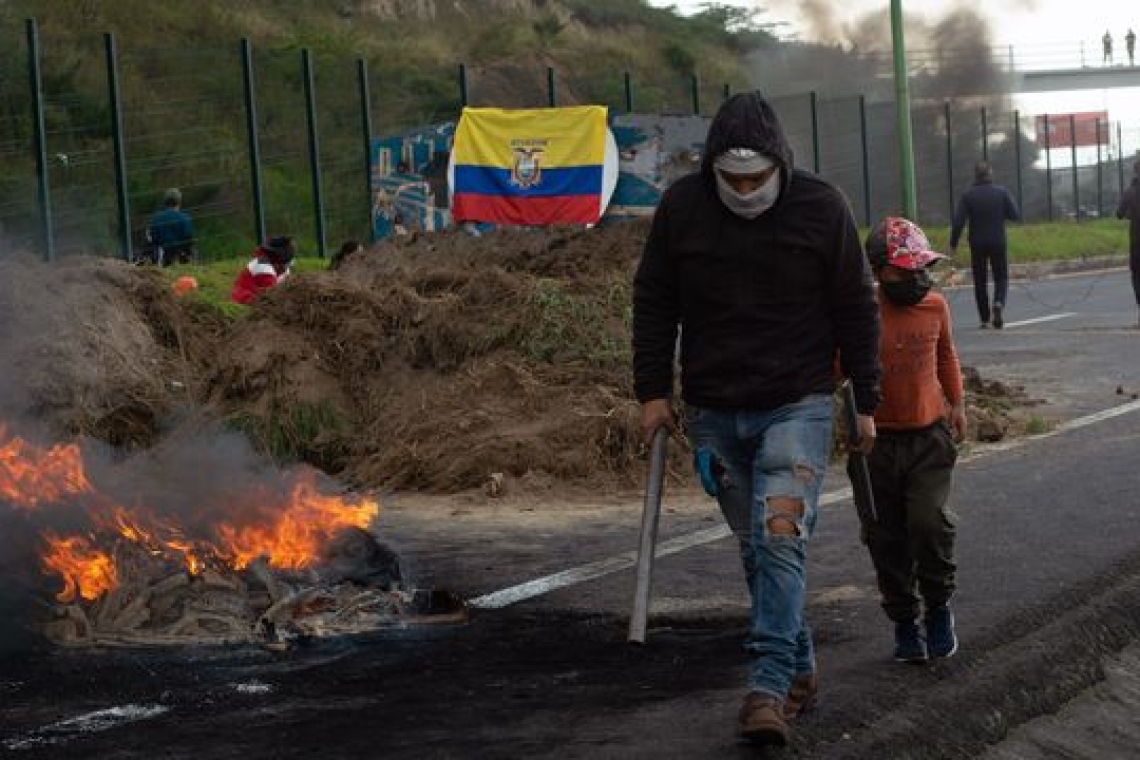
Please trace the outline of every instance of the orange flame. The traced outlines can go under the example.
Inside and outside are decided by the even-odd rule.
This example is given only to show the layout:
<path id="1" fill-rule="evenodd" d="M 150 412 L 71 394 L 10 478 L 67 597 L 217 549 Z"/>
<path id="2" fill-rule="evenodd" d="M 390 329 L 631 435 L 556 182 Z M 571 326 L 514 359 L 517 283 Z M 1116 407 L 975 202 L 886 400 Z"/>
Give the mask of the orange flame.
<path id="1" fill-rule="evenodd" d="M 317 491 L 315 472 L 307 471 L 294 485 L 285 503 L 259 512 L 273 515 L 255 524 L 240 520 L 224 521 L 215 527 L 216 543 L 187 537 L 182 527 L 145 509 L 119 507 L 102 496 L 87 478 L 79 444 L 59 444 L 45 450 L 9 434 L 0 421 L 0 500 L 29 510 L 61 501 L 64 497 L 82 495 L 95 533 L 63 537 L 44 531 L 46 546 L 40 557 L 45 571 L 59 575 L 65 587 L 55 597 L 62 603 L 96 599 L 119 585 L 118 573 L 111 549 L 117 541 L 127 541 L 156 558 L 182 561 L 191 574 L 200 574 L 209 566 L 227 565 L 239 571 L 263 556 L 273 568 L 304 569 L 318 560 L 324 544 L 342 529 L 350 527 L 366 529 L 380 511 L 377 502 L 364 498 L 329 496 Z"/>
<path id="2" fill-rule="evenodd" d="M 69 603 L 75 600 L 77 595 L 91 601 L 117 586 L 117 574 L 113 559 L 106 553 L 94 547 L 89 539 L 79 536 L 62 539 L 50 533 L 44 535 L 49 547 L 42 559 L 45 568 L 61 576 L 65 585 L 63 590 L 56 595 L 56 599 L 62 603 Z"/>
<path id="3" fill-rule="evenodd" d="M 65 496 L 92 492 L 92 487 L 85 474 L 81 453 L 78 444 L 59 444 L 45 450 L 28 443 L 17 437 L 8 438 L 7 428 L 0 422 L 0 499 L 28 509 L 60 501 Z"/>
<path id="4" fill-rule="evenodd" d="M 206 564 L 199 550 L 191 543 L 187 541 L 168 540 L 165 546 L 182 555 L 188 571 L 192 575 L 199 575 L 204 571 Z"/>
<path id="5" fill-rule="evenodd" d="M 349 527 L 366 528 L 379 512 L 379 505 L 374 501 L 367 499 L 346 500 L 339 497 L 323 495 L 317 492 L 312 477 L 297 483 L 293 488 L 290 501 L 283 508 L 282 512 L 270 524 L 236 526 L 229 523 L 219 525 L 217 531 L 222 544 L 223 554 L 229 557 L 237 569 L 242 569 L 259 557 L 266 557 L 270 565 L 277 568 L 300 569 L 311 565 L 318 557 L 322 545 L 339 530 Z"/>
<path id="6" fill-rule="evenodd" d="M 175 526 L 162 523 L 152 517 L 149 525 L 144 525 L 141 517 L 129 514 L 123 507 L 113 506 L 110 519 L 104 521 L 110 528 L 124 538 L 143 547 L 153 555 L 167 555 L 171 553 L 180 555 L 188 571 L 193 575 L 199 575 L 205 568 L 205 561 L 201 555 L 207 552 L 201 550 L 192 542 L 184 538 L 180 529 Z"/>

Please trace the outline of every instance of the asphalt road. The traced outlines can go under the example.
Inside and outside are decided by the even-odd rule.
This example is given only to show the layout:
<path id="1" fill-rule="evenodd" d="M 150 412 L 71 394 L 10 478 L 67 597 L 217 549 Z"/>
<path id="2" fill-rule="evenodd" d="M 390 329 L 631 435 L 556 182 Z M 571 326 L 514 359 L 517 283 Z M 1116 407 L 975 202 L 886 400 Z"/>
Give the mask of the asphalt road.
<path id="1" fill-rule="evenodd" d="M 559 512 L 515 502 L 497 509 L 423 503 L 393 494 L 378 527 L 398 547 L 418 585 L 448 587 L 480 602 L 467 626 L 400 632 L 310 645 L 283 655 L 247 650 L 156 652 L 36 652 L 0 661 L 0 754 L 32 758 L 343 758 L 687 758 L 742 757 L 897 758 L 1013 757 L 1033 740 L 1048 750 L 1050 739 L 1026 738 L 1042 715 L 1093 701 L 1090 710 L 1052 728 L 1054 738 L 1096 719 L 1106 674 L 1127 685 L 1137 672 L 1130 648 L 1140 635 L 1140 549 L 1134 508 L 1140 485 L 1140 405 L 1130 395 L 1140 384 L 1140 334 L 1126 271 L 1018 283 L 1012 288 L 1005 331 L 977 330 L 970 291 L 950 292 L 963 361 L 989 376 L 1022 384 L 1060 424 L 1044 436 L 964 451 L 952 496 L 959 521 L 960 590 L 955 600 L 962 646 L 956 658 L 931 666 L 902 666 L 890 660 L 890 628 L 878 608 L 872 575 L 840 471 L 832 472 L 810 556 L 809 614 L 816 631 L 823 692 L 819 706 L 798 721 L 792 747 L 766 753 L 739 743 L 732 732 L 747 669 L 740 645 L 748 608 L 733 546 L 711 502 L 696 492 L 666 492 L 660 544 L 672 550 L 657 563 L 648 643 L 639 647 L 625 643 L 640 506 L 637 494 L 606 494 Z"/>

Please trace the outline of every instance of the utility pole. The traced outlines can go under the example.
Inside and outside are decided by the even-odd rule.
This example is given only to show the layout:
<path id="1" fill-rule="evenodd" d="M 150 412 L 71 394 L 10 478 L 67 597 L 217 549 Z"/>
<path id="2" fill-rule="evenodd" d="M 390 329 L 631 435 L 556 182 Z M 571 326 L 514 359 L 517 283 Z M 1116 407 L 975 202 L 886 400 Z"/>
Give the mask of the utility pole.
<path id="1" fill-rule="evenodd" d="M 913 142 L 906 60 L 901 0 L 891 0 L 891 18 L 897 119 L 900 157 L 902 201 L 903 215 L 909 219 L 917 222 L 917 211 L 913 148 Z"/>

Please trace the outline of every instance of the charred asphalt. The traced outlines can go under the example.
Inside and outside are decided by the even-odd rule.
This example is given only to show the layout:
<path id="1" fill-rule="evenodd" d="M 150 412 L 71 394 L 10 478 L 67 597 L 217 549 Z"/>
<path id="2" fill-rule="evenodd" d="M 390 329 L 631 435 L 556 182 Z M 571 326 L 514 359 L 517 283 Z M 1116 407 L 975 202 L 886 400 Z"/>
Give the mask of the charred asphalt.
<path id="1" fill-rule="evenodd" d="M 678 757 L 954 758 L 979 756 L 1017 725 L 1063 705 L 1104 679 L 1106 661 L 1135 642 L 1140 632 L 1140 546 L 1135 529 L 1139 405 L 1131 397 L 1140 345 L 1125 272 L 1118 271 L 1029 283 L 1014 288 L 1006 331 L 976 331 L 967 290 L 952 294 L 963 358 L 989 375 L 1022 383 L 1068 421 L 1045 435 L 965 452 L 959 466 L 953 501 L 960 517 L 958 618 L 962 649 L 953 659 L 927 666 L 903 666 L 889 660 L 889 629 L 877 606 L 873 579 L 838 468 L 828 478 L 828 499 L 810 552 L 809 615 L 816 631 L 823 691 L 819 705 L 797 722 L 791 747 L 766 753 L 739 743 L 732 733 L 746 668 L 740 644 L 746 622 L 746 602 L 730 539 L 704 540 L 658 561 L 648 643 L 634 646 L 624 641 L 633 573 L 623 569 L 495 609 L 474 608 L 468 624 L 393 630 L 367 636 L 306 642 L 283 654 L 256 649 L 62 651 L 43 648 L 0 656 L 0 754 L 32 758 L 599 758 Z M 398 495 L 380 521 L 419 584 L 449 587 L 469 598 L 629 551 L 635 546 L 640 507 L 635 495 L 607 509 L 554 515 L 538 530 L 533 522 L 401 509 Z M 696 493 L 666 491 L 662 541 L 717 527 L 715 507 Z"/>

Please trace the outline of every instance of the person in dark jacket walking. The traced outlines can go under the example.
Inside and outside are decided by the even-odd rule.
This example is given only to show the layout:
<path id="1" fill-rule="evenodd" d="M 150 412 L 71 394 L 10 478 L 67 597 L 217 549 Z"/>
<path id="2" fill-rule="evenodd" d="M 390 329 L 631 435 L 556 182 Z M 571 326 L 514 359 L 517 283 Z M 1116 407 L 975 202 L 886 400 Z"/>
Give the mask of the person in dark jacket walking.
<path id="1" fill-rule="evenodd" d="M 996 330 L 1004 326 L 1004 310 L 1007 305 L 1009 270 L 1006 231 L 1006 222 L 1020 220 L 1020 210 L 1007 188 L 993 183 L 992 171 L 988 162 L 982 161 L 975 165 L 975 183 L 960 199 L 953 218 L 950 240 L 950 253 L 954 256 L 964 227 L 969 226 L 968 238 L 976 303 L 982 329 L 991 324 L 991 309 L 988 291 L 988 272 L 992 271 L 994 282 L 992 325 Z"/>
<path id="2" fill-rule="evenodd" d="M 1123 195 L 1116 211 L 1117 218 L 1129 220 L 1129 264 L 1135 300 L 1140 311 L 1140 159 L 1133 164 L 1134 175 L 1131 183 Z M 1140 316 L 1136 325 L 1140 328 Z"/>
<path id="3" fill-rule="evenodd" d="M 805 614 L 807 544 L 817 520 L 817 506 L 831 446 L 836 353 L 855 390 L 861 445 L 868 452 L 874 440 L 873 414 L 879 400 L 878 315 L 869 268 L 848 203 L 836 186 L 797 167 L 776 112 L 758 92 L 736 94 L 724 102 L 710 125 L 700 171 L 679 179 L 663 193 L 634 280 L 633 353 L 635 392 L 642 405 L 640 430 L 648 441 L 659 427 L 677 428 L 672 399 L 677 338 L 680 333 L 680 371 L 685 423 L 703 485 L 716 500 L 737 538 L 752 602 L 751 623 L 745 646 L 752 658 L 747 695 L 739 716 L 739 733 L 757 743 L 784 744 L 788 737 L 788 723 L 813 699 L 817 688 L 813 642 Z"/>

